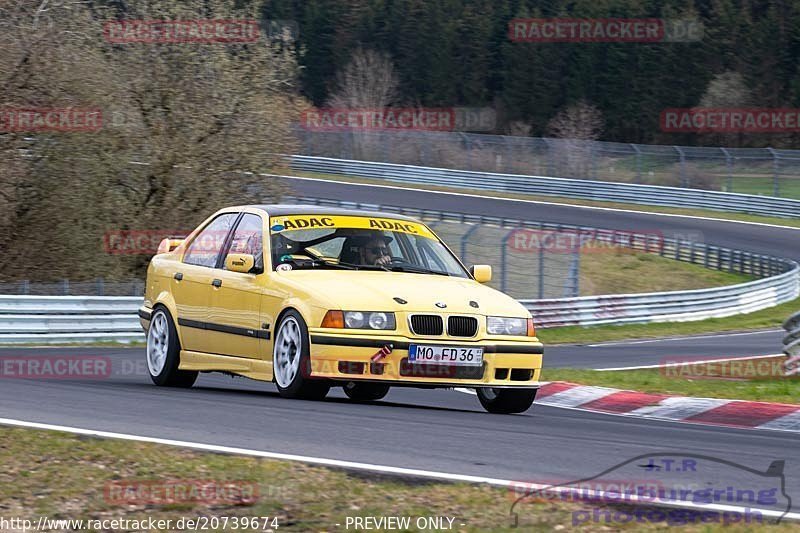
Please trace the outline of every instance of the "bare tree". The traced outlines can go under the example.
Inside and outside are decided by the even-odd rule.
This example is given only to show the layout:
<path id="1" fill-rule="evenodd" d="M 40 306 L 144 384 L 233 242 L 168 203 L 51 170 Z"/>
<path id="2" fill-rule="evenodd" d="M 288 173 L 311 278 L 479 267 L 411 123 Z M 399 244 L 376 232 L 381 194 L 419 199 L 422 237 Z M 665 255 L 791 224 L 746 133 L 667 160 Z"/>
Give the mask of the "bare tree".
<path id="1" fill-rule="evenodd" d="M 752 104 L 752 95 L 750 89 L 748 88 L 742 75 L 737 72 L 731 71 L 727 71 L 720 74 L 715 75 L 709 83 L 698 105 L 704 108 L 745 107 Z"/>
<path id="2" fill-rule="evenodd" d="M 752 106 L 754 102 L 752 92 L 746 84 L 743 76 L 737 72 L 727 71 L 722 73 L 715 75 L 709 83 L 698 105 L 702 108 L 746 108 Z M 699 134 L 700 141 L 705 144 L 717 146 L 741 146 L 745 139 L 742 133 L 729 133 L 709 132 Z M 774 142 L 776 137 L 773 133 L 770 137 L 770 142 Z"/>
<path id="3" fill-rule="evenodd" d="M 603 126 L 602 114 L 598 108 L 584 100 L 580 100 L 561 111 L 550 120 L 547 126 L 548 135 L 556 138 L 565 139 L 596 140 L 602 132 Z"/>
<path id="4" fill-rule="evenodd" d="M 358 48 L 354 52 L 349 62 L 336 76 L 336 85 L 326 104 L 333 109 L 357 109 L 381 112 L 386 108 L 396 103 L 399 97 L 398 87 L 399 81 L 390 57 L 384 53 Z M 380 140 L 367 129 L 351 131 L 353 155 L 356 159 L 374 159 L 382 154 Z"/>
<path id="5" fill-rule="evenodd" d="M 561 111 L 550 120 L 547 126 L 547 134 L 560 140 L 551 145 L 550 149 L 557 151 L 554 158 L 562 167 L 561 172 L 576 177 L 585 177 L 590 175 L 591 157 L 591 143 L 601 135 L 604 122 L 600 110 L 584 100 L 580 100 Z"/>
<path id="6" fill-rule="evenodd" d="M 6 152 L 27 145 L 29 152 L 24 160 L 0 160 L 0 198 L 10 201 L 6 224 L 13 228 L 0 257 L 2 277 L 128 277 L 142 274 L 147 257 L 104 254 L 103 235 L 110 230 L 135 229 L 174 231 L 192 228 L 211 212 L 225 205 L 279 197 L 284 186 L 256 176 L 283 164 L 280 155 L 294 150 L 290 126 L 304 106 L 295 89 L 296 64 L 292 50 L 260 40 L 250 43 L 111 44 L 104 39 L 104 23 L 121 18 L 155 20 L 226 19 L 258 19 L 257 9 L 238 10 L 223 0 L 171 0 L 126 4 L 125 13 L 80 2 L 51 0 L 34 5 L 21 1 L 4 4 L 0 13 L 0 83 L 3 87 L 3 107 L 100 108 L 104 117 L 101 130 L 93 132 L 0 133 L 0 149 Z M 13 265 L 27 265 L 23 273 Z M 16 178 L 8 181 L 9 169 Z"/>
<path id="7" fill-rule="evenodd" d="M 337 75 L 335 88 L 329 98 L 328 103 L 329 107 L 352 109 L 363 108 L 380 109 L 396 103 L 399 96 L 398 90 L 399 80 L 395 72 L 393 64 L 389 56 L 384 53 L 359 48 L 354 51 L 348 64 Z"/>

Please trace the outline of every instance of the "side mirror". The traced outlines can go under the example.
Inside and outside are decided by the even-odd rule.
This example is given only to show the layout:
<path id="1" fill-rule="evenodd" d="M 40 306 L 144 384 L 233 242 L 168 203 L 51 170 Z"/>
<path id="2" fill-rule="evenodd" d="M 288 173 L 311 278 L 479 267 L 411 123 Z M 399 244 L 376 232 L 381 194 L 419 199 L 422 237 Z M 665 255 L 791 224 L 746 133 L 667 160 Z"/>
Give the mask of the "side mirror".
<path id="1" fill-rule="evenodd" d="M 226 256 L 225 265 L 226 269 L 233 272 L 248 273 L 253 269 L 255 262 L 254 256 L 250 254 L 231 253 Z"/>
<path id="2" fill-rule="evenodd" d="M 480 283 L 486 283 L 492 280 L 492 267 L 489 265 L 475 265 L 471 267 L 470 271 L 475 280 Z"/>

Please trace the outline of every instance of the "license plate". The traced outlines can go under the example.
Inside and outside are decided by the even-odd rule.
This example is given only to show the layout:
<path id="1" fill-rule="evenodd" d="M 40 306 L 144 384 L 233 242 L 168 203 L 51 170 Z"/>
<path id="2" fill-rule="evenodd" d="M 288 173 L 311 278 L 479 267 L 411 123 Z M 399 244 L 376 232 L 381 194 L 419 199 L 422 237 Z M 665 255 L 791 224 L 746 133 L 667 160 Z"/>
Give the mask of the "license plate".
<path id="1" fill-rule="evenodd" d="M 420 364 L 431 364 L 465 366 L 481 366 L 483 363 L 483 348 L 479 347 L 455 347 L 411 344 L 409 347 L 409 362 Z"/>

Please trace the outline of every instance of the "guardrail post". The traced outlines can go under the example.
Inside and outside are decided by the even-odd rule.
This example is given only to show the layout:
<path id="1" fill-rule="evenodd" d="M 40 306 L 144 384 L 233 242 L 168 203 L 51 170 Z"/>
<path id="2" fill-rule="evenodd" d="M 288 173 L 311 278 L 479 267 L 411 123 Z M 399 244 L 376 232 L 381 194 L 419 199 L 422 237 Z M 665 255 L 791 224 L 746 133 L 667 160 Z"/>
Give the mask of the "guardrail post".
<path id="1" fill-rule="evenodd" d="M 104 296 L 104 278 L 100 277 L 99 276 L 96 280 L 96 292 L 98 296 Z"/>
<path id="2" fill-rule="evenodd" d="M 767 149 L 773 157 L 773 196 L 778 197 L 780 196 L 779 171 L 779 156 L 775 150 L 771 147 L 767 147 Z"/>
<path id="3" fill-rule="evenodd" d="M 62 282 L 62 294 L 65 295 L 69 295 L 69 280 L 67 279 L 63 279 Z"/>

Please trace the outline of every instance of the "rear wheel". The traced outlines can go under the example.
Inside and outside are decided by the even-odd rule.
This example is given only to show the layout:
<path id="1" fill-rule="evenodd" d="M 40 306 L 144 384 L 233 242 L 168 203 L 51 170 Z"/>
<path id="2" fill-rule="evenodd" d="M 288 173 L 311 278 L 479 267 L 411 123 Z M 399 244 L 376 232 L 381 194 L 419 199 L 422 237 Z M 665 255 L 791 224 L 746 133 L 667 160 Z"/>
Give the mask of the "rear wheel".
<path id="1" fill-rule="evenodd" d="M 175 327 L 170 315 L 164 307 L 158 307 L 153 312 L 148 329 L 146 355 L 148 369 L 151 379 L 156 385 L 187 388 L 192 386 L 198 377 L 198 372 L 179 370 L 180 356 L 180 345 Z"/>
<path id="2" fill-rule="evenodd" d="M 482 405 L 488 412 L 498 414 L 505 414 L 520 413 L 529 409 L 533 404 L 538 389 L 513 389 L 491 388 L 478 388 L 476 392 L 479 400 Z"/>
<path id="3" fill-rule="evenodd" d="M 390 386 L 385 384 L 364 382 L 360 383 L 354 382 L 348 382 L 343 388 L 344 392 L 351 400 L 358 401 L 373 401 L 381 399 L 389 393 Z"/>
<path id="4" fill-rule="evenodd" d="M 323 380 L 310 379 L 311 369 L 309 338 L 307 327 L 302 317 L 295 310 L 290 310 L 282 318 L 278 327 L 274 343 L 273 362 L 274 381 L 281 396 L 288 398 L 311 399 L 323 399 L 327 394 L 330 388 L 330 382 Z"/>

